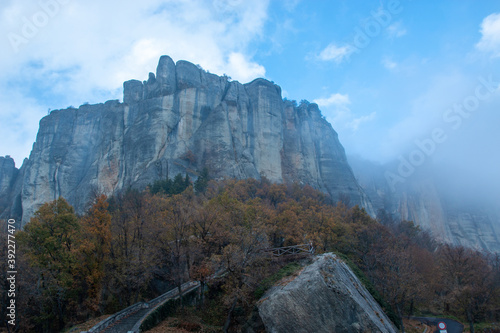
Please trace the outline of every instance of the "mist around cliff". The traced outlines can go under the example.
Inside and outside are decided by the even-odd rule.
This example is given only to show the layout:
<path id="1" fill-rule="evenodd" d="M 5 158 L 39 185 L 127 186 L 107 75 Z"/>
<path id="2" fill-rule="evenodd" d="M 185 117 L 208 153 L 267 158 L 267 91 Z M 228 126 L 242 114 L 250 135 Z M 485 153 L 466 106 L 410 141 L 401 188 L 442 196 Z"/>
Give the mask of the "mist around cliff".
<path id="1" fill-rule="evenodd" d="M 197 306 L 186 306 L 183 321 L 191 321 L 194 315 L 198 326 L 209 325 L 212 331 L 244 331 L 239 328 L 250 320 L 256 306 L 266 327 L 286 327 L 277 331 L 290 332 L 290 321 L 296 320 L 294 327 L 346 331 L 345 327 L 385 327 L 392 332 L 392 323 L 403 325 L 403 318 L 417 311 L 456 316 L 465 322 L 466 309 L 485 322 L 498 322 L 499 281 L 498 260 L 470 249 L 437 244 L 429 235 L 410 222 L 382 225 L 357 206 L 349 208 L 342 203 L 334 204 L 324 193 L 296 184 L 274 184 L 265 179 L 255 179 L 195 182 L 194 190 L 189 178 L 178 175 L 172 180 L 158 182 L 145 191 L 129 190 L 109 197 L 98 195 L 87 212 L 79 217 L 71 205 L 62 198 L 44 204 L 24 230 L 16 233 L 19 250 L 18 271 L 23 272 L 16 281 L 20 291 L 15 303 L 19 309 L 27 309 L 16 327 L 20 332 L 50 332 L 73 331 L 72 326 L 83 321 L 119 311 L 139 300 L 150 300 L 189 281 L 205 283 L 209 291 L 197 300 Z M 302 269 L 298 261 L 314 251 L 318 254 L 334 251 L 337 255 L 318 265 Z M 302 304 L 282 313 L 273 309 L 287 309 L 287 304 L 296 304 L 298 299 Z M 64 235 L 66 242 L 61 242 L 59 237 L 46 237 L 53 234 Z M 5 243 L 0 249 L 0 255 L 6 256 L 7 247 Z M 7 279 L 7 269 L 1 269 L 0 278 Z M 5 300 L 6 290 L 2 284 L 0 294 Z M 460 277 L 463 282 L 458 289 L 455 283 Z M 0 221 L 0 230 L 5 230 L 5 221 Z M 378 303 L 363 289 L 364 284 Z M 159 311 L 154 313 L 156 319 L 165 312 Z M 292 249 L 306 249 L 289 254 Z M 58 311 L 62 303 L 66 311 Z M 321 305 L 312 310 L 310 304 Z M 37 283 L 42 276 L 45 283 Z"/>
<path id="2" fill-rule="evenodd" d="M 266 0 L 249 2 L 238 0 L 190 1 L 88 1 L 84 4 L 74 1 L 52 0 L 28 2 L 8 0 L 0 3 L 0 32 L 4 37 L 0 42 L 3 51 L 0 55 L 0 129 L 4 134 L 0 143 L 0 155 L 11 155 L 19 166 L 28 155 L 35 140 L 39 120 L 50 110 L 120 98 L 123 80 L 148 78 L 143 74 L 154 70 L 158 57 L 166 53 L 176 60 L 187 60 L 220 75 L 226 74 L 244 83 L 262 76 L 281 85 L 288 99 L 323 100 L 336 109 L 321 108 L 339 133 L 347 151 L 374 160 L 386 159 L 400 152 L 401 145 L 418 137 L 430 111 L 439 113 L 468 95 L 467 82 L 471 83 L 473 88 L 478 76 L 488 77 L 497 65 L 499 52 L 499 17 L 497 4 L 493 1 L 455 3 L 451 2 L 391 1 L 345 3 L 341 1 L 308 1 L 292 0 L 273 2 Z M 397 127 L 397 123 L 406 123 L 403 130 Z"/>
<path id="3" fill-rule="evenodd" d="M 393 126 L 387 129 L 385 133 L 369 128 L 364 131 L 359 130 L 353 134 L 340 128 L 339 137 L 351 159 L 366 160 L 381 166 L 384 170 L 384 177 L 388 186 L 394 191 L 409 183 L 427 179 L 432 180 L 445 200 L 461 205 L 481 206 L 496 210 L 500 202 L 500 154 L 499 150 L 500 136 L 498 125 L 500 121 L 500 89 L 495 74 L 485 75 L 477 77 L 462 78 L 445 86 L 443 82 L 430 85 L 428 92 L 414 99 L 412 113 Z M 373 149 L 374 141 L 378 144 L 378 149 Z"/>

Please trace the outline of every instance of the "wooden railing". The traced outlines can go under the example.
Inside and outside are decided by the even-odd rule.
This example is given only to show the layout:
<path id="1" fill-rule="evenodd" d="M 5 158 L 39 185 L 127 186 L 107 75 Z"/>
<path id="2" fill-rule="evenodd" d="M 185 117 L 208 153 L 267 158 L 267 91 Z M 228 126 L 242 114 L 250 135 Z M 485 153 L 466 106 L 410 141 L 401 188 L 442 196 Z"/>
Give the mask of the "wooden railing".
<path id="1" fill-rule="evenodd" d="M 303 244 L 283 247 L 273 248 L 262 249 L 261 251 L 263 252 L 267 252 L 271 254 L 276 257 L 278 257 L 284 255 L 302 254 L 306 253 L 309 254 L 313 254 L 314 252 L 314 248 L 312 243 L 308 243 L 310 244 Z"/>

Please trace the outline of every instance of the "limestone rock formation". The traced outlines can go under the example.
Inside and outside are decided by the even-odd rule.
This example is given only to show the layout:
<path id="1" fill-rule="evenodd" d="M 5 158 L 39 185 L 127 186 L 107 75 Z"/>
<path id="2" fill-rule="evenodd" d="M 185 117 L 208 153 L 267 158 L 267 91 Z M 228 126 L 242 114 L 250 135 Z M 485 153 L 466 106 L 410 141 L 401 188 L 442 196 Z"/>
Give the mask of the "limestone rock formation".
<path id="1" fill-rule="evenodd" d="M 16 169 L 14 160 L 9 156 L 4 157 L 0 157 L 0 198 L 6 195 L 11 191 L 12 184 L 16 177 L 19 170 Z"/>
<path id="2" fill-rule="evenodd" d="M 98 192 L 109 194 L 132 187 L 141 189 L 158 179 L 174 176 L 178 173 L 188 173 L 195 180 L 198 171 L 207 166 L 212 178 L 259 178 L 264 176 L 274 182 L 299 181 L 331 194 L 334 200 L 348 197 L 351 203 L 363 206 L 370 214 L 374 213 L 369 202 L 354 177 L 336 133 L 331 126 L 322 116 L 316 104 L 303 103 L 299 106 L 282 99 L 280 87 L 264 79 L 258 79 L 246 84 L 208 73 L 192 63 L 180 60 L 175 64 L 169 56 L 161 56 L 156 74 L 150 73 L 147 81 L 142 82 L 135 80 L 125 82 L 123 102 L 115 101 L 53 111 L 41 120 L 38 135 L 21 180 L 22 188 L 11 192 L 11 196 L 21 195 L 23 220 L 24 224 L 42 204 L 62 196 L 72 204 L 78 213 L 84 212 L 93 193 Z"/>
<path id="3" fill-rule="evenodd" d="M 14 160 L 9 155 L 4 157 L 0 157 L 0 218 L 12 218 L 18 220 L 20 220 L 22 214 L 21 201 L 21 181 L 24 175 L 24 165 L 20 169 L 16 169 Z"/>
<path id="4" fill-rule="evenodd" d="M 315 258 L 313 263 L 307 266 L 292 280 L 279 283 L 264 295 L 257 304 L 259 316 L 265 327 L 266 332 L 272 333 L 305 332 L 396 332 L 396 329 L 381 308 L 345 263 L 332 254 L 324 254 Z"/>
<path id="5" fill-rule="evenodd" d="M 396 219 L 413 221 L 423 229 L 430 231 L 435 238 L 441 242 L 469 247 L 480 250 L 495 252 L 500 252 L 500 211 L 496 204 L 469 201 L 461 192 L 454 196 L 450 196 L 449 190 L 439 183 L 433 175 L 432 170 L 424 170 L 409 177 L 392 189 L 386 177 L 388 171 L 397 169 L 392 165 L 379 165 L 350 156 L 349 161 L 352 166 L 359 184 L 362 186 L 371 201 L 375 211 L 384 210 Z"/>

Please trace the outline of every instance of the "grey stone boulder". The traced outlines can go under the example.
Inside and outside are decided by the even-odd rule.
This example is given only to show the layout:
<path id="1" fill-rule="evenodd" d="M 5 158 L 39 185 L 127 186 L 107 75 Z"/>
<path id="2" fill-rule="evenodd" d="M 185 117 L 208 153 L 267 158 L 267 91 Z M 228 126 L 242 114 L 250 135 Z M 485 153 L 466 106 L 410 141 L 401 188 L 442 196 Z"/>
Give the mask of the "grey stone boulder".
<path id="1" fill-rule="evenodd" d="M 307 332 L 321 333 L 340 332 L 386 332 L 395 333 L 397 330 L 378 304 L 346 264 L 333 254 L 328 253 L 316 257 L 311 265 L 306 266 L 295 278 L 285 278 L 267 292 L 257 303 L 258 313 L 265 327 L 266 332 L 272 333 Z"/>

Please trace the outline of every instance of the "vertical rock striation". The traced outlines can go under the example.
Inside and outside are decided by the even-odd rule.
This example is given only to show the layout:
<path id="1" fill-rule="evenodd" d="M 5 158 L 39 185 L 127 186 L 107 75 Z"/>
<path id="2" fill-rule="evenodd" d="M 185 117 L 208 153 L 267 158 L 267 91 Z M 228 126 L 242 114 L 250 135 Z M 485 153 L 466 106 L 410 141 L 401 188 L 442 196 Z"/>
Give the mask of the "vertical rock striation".
<path id="1" fill-rule="evenodd" d="M 0 157 L 0 218 L 12 218 L 18 220 L 20 220 L 22 214 L 21 199 L 20 195 L 21 191 L 22 180 L 24 176 L 25 167 L 24 163 L 20 169 L 16 169 L 14 160 L 9 155 L 4 157 Z M 26 163 L 27 160 L 23 161 Z"/>
<path id="2" fill-rule="evenodd" d="M 9 156 L 0 157 L 0 197 L 7 196 L 10 192 L 13 184 L 16 178 L 19 171 L 15 166 L 14 160 Z"/>
<path id="3" fill-rule="evenodd" d="M 274 182 L 298 181 L 329 193 L 334 199 L 349 198 L 351 204 L 360 204 L 373 214 L 370 204 L 354 177 L 336 133 L 331 126 L 322 116 L 316 104 L 305 103 L 298 106 L 282 99 L 280 87 L 264 79 L 258 79 L 246 84 L 208 73 L 191 63 L 184 61 L 173 62 L 169 56 L 161 56 L 156 73 L 150 73 L 147 81 L 130 80 L 124 83 L 123 103 L 115 101 L 54 111 L 41 120 L 38 135 L 22 178 L 22 189 L 16 194 L 22 197 L 23 220 L 24 224 L 42 204 L 61 196 L 67 199 L 79 213 L 84 212 L 93 193 L 100 192 L 110 194 L 132 187 L 142 188 L 156 180 L 180 173 L 189 173 L 195 179 L 199 170 L 207 166 L 213 178 L 259 178 L 264 176 Z"/>

